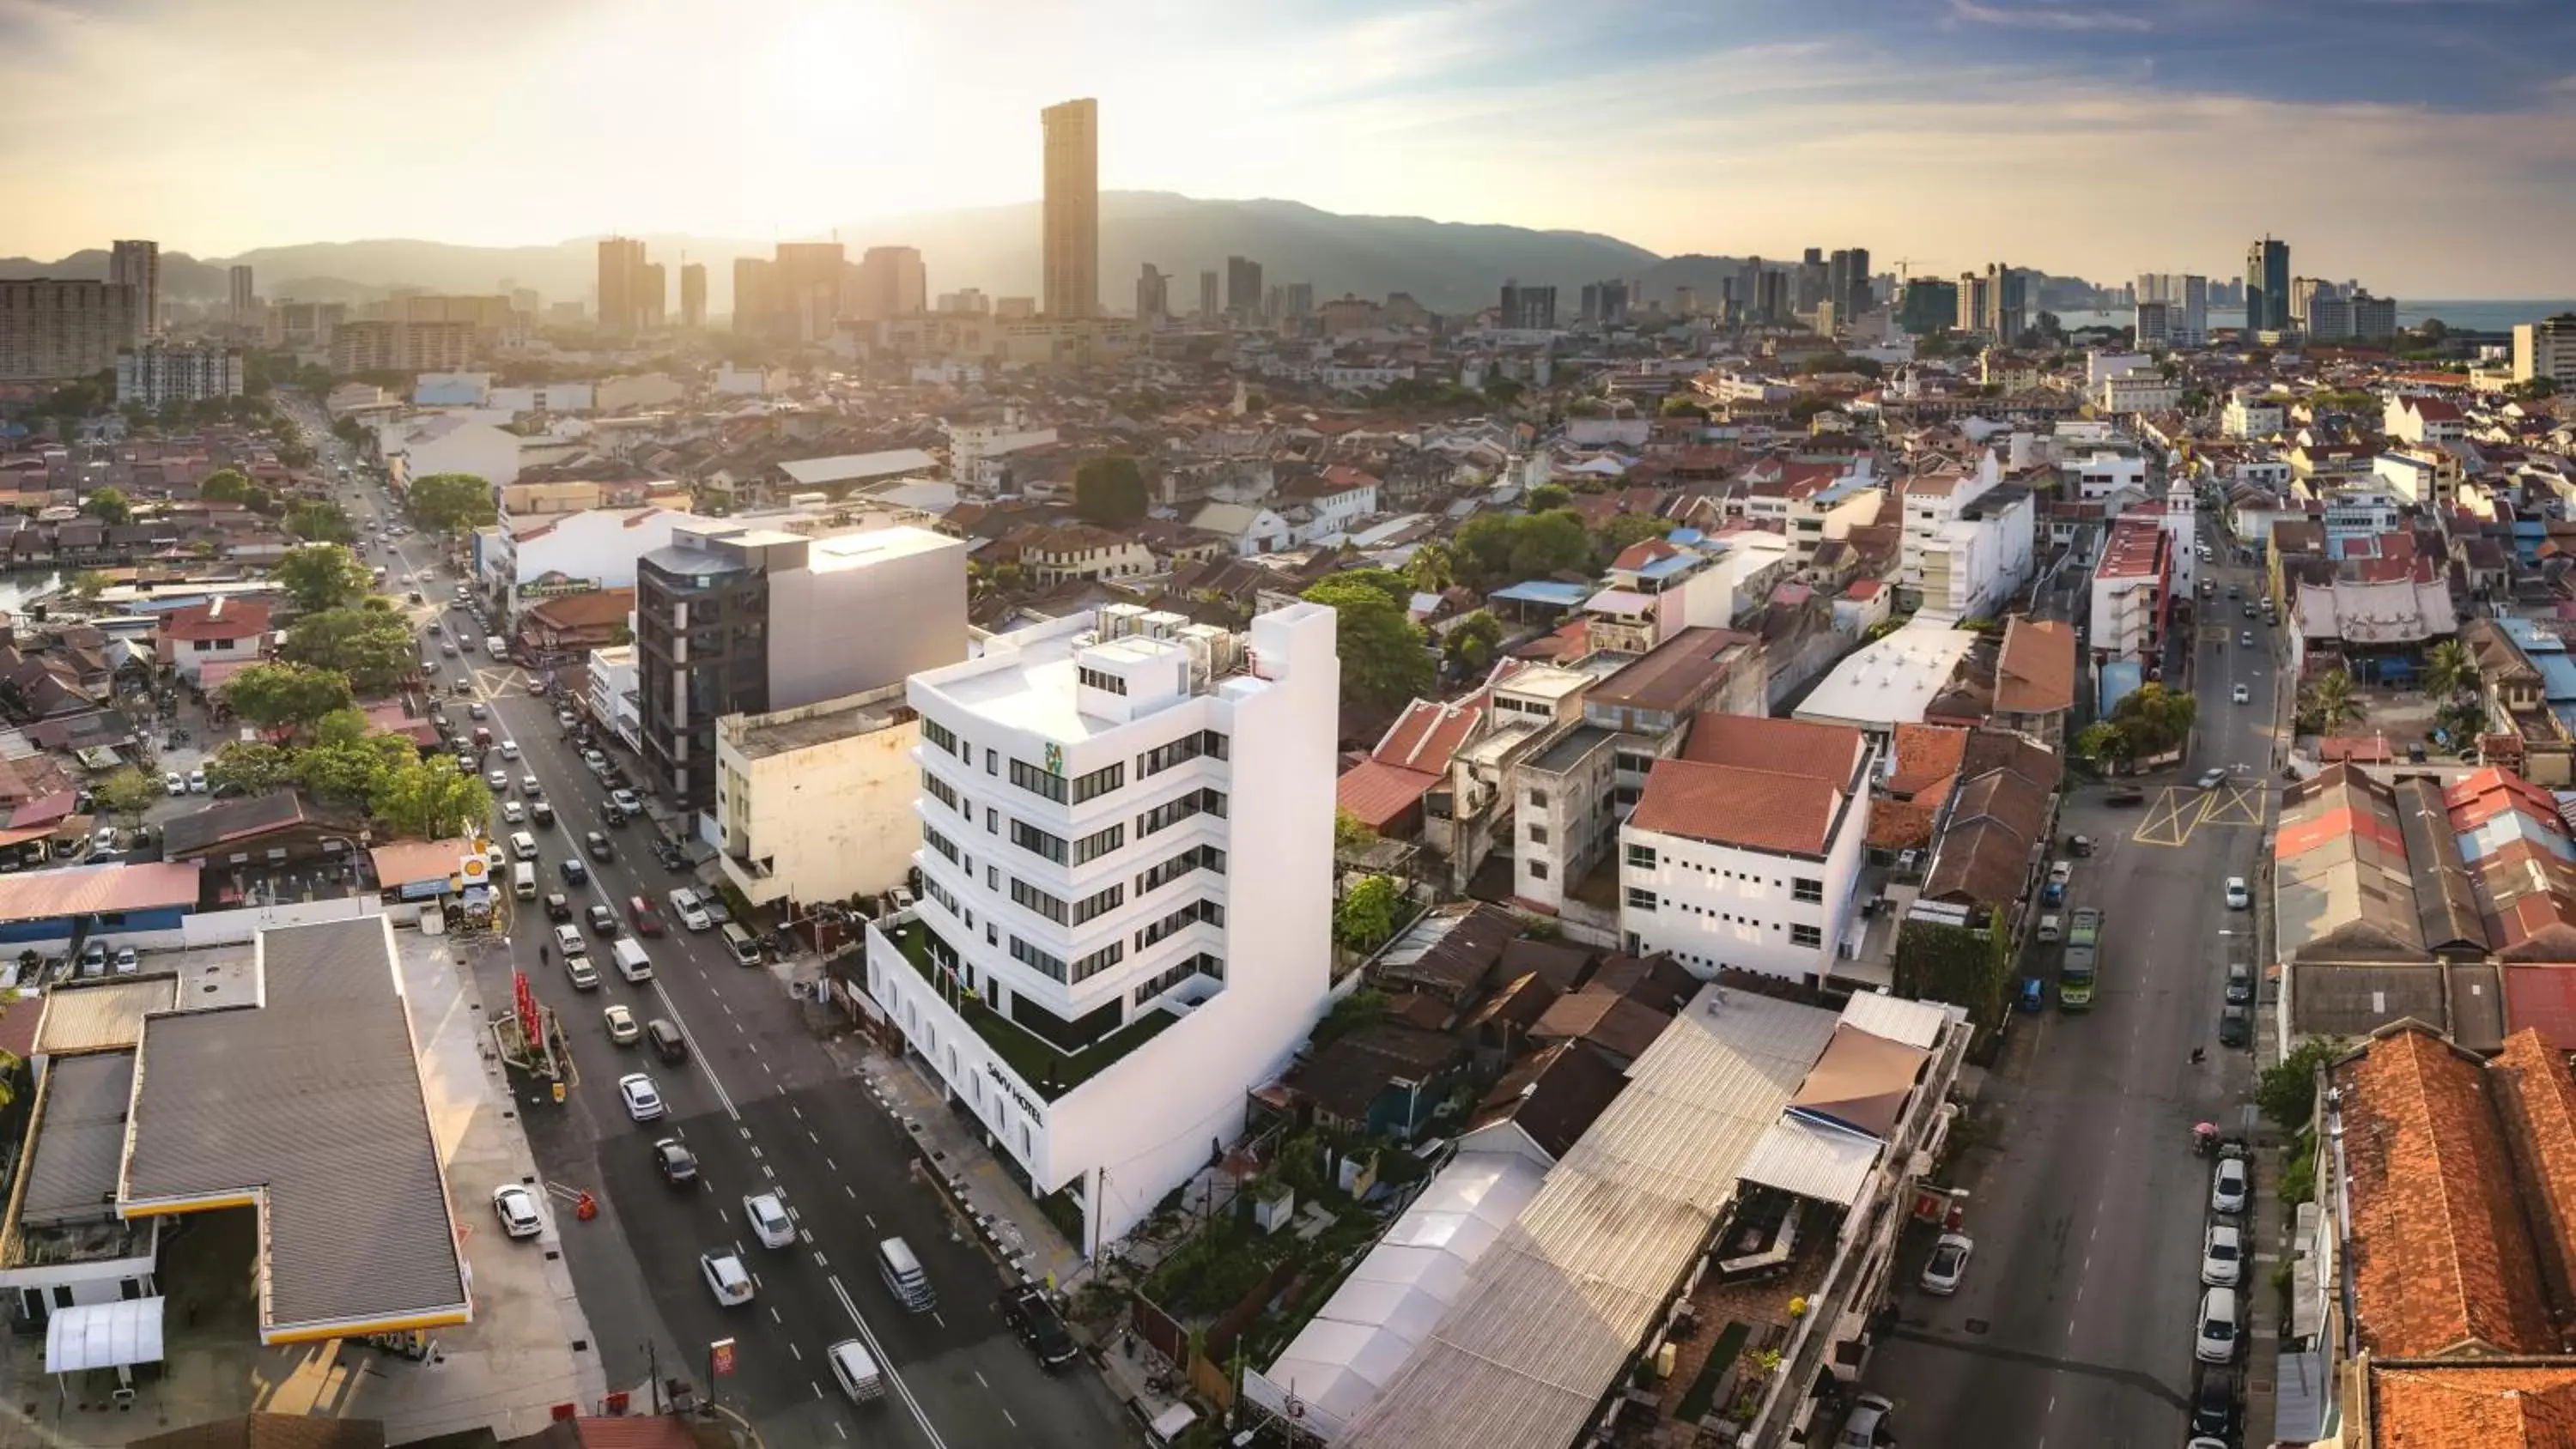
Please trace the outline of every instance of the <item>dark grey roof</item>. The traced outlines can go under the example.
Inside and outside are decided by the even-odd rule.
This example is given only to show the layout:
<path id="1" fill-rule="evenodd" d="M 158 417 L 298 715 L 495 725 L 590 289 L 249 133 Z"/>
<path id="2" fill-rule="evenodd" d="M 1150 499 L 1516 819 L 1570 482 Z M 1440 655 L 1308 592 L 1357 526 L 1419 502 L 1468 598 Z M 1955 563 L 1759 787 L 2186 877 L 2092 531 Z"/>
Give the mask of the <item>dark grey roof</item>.
<path id="1" fill-rule="evenodd" d="M 450 1212 L 386 922 L 372 917 L 263 932 L 258 942 L 263 1005 L 148 1017 L 124 1193 L 128 1204 L 175 1203 L 264 1189 L 268 1294 L 263 1334 L 463 1311 L 466 1301 Z"/>
<path id="2" fill-rule="evenodd" d="M 130 1050 L 54 1058 L 45 1074 L 34 1153 L 20 1215 L 21 1223 L 41 1227 L 113 1216 L 136 1059 Z"/>

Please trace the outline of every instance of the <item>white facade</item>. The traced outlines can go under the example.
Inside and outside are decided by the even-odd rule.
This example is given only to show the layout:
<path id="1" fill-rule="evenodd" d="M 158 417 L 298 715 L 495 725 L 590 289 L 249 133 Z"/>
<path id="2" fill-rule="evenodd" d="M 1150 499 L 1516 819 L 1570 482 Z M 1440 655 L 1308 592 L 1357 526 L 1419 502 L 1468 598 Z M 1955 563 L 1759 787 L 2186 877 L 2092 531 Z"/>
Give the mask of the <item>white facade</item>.
<path id="1" fill-rule="evenodd" d="M 523 439 L 492 424 L 452 415 L 389 423 L 379 432 L 379 452 L 405 481 L 443 473 L 462 473 L 482 478 L 498 487 L 515 481 L 522 466 Z"/>
<path id="2" fill-rule="evenodd" d="M 486 586 L 506 591 L 505 611 L 514 617 L 522 606 L 522 590 L 535 599 L 568 592 L 634 587 L 641 555 L 670 545 L 676 526 L 694 515 L 678 511 L 649 507 L 628 509 L 592 509 L 581 512 L 506 519 L 492 533 L 490 547 L 481 551 L 487 567 Z M 560 582 L 533 587 L 551 578 Z"/>
<path id="3" fill-rule="evenodd" d="M 616 735 L 631 750 L 641 750 L 638 657 L 633 644 L 596 650 L 590 654 L 587 672 L 591 693 L 588 704 L 593 719 Z"/>
<path id="4" fill-rule="evenodd" d="M 1963 620 L 1990 616 L 2033 575 L 2036 560 L 2037 510 L 2034 497 L 2023 489 L 1981 499 L 1973 515 L 1944 522 L 1921 546 L 1918 588 L 1922 607 L 1943 611 Z"/>
<path id="5" fill-rule="evenodd" d="M 2058 465 L 2062 478 L 2074 486 L 2074 497 L 2087 502 L 2099 501 L 2125 491 L 2144 497 L 2148 490 L 2148 462 L 2141 452 L 2096 449 L 2083 456 L 2063 458 Z"/>
<path id="6" fill-rule="evenodd" d="M 1086 1250 L 1126 1233 L 1242 1129 L 1245 1094 L 1284 1069 L 1328 1002 L 1331 857 L 1339 672 L 1332 610 L 1302 603 L 1257 616 L 1243 636 L 1124 606 L 994 638 L 979 659 L 913 676 L 907 697 L 920 716 L 921 901 L 912 917 L 869 928 L 868 995 L 1043 1194 L 1076 1187 L 1091 1227 Z M 1068 1090 L 1044 1081 L 1072 1061 L 1044 1039 L 1113 1057 Z M 917 969 L 887 927 L 938 963 Z M 1178 1017 L 1148 1039 L 1159 1011 Z"/>
<path id="7" fill-rule="evenodd" d="M 2103 412 L 2113 414 L 2170 411 L 2179 405 L 2183 390 L 2180 381 L 2164 379 L 2155 372 L 2125 374 L 2105 379 L 2095 390 L 2096 404 Z"/>
<path id="8" fill-rule="evenodd" d="M 2154 357 L 2144 353 L 2124 353 L 2093 351 L 2086 354 L 2086 388 L 2090 390 L 2113 378 L 2131 376 L 2156 370 Z"/>
<path id="9" fill-rule="evenodd" d="M 1624 949 L 1633 954 L 1667 953 L 1703 977 L 1728 967 L 1801 982 L 1820 983 L 1830 974 L 1853 915 L 1870 814 L 1864 761 L 1861 788 L 1844 792 L 1822 857 L 1781 854 L 1622 825 L 1620 930 Z"/>
<path id="10" fill-rule="evenodd" d="M 768 714 L 724 716 L 717 724 L 717 791 L 710 838 L 726 875 L 755 906 L 784 899 L 815 902 L 879 895 L 904 881 L 919 836 L 887 825 L 903 818 L 919 792 L 918 721 L 903 716 L 905 685 Z"/>
<path id="11" fill-rule="evenodd" d="M 156 410 L 172 403 L 187 403 L 242 395 L 245 383 L 245 362 L 241 350 L 215 347 L 173 346 L 153 341 L 139 348 L 119 350 L 115 366 L 116 399 L 120 404 L 135 403 Z"/>
<path id="12" fill-rule="evenodd" d="M 2241 390 L 2231 395 L 2223 412 L 2222 426 L 2227 435 L 2242 438 L 2266 438 L 2278 435 L 2284 430 L 2286 419 L 2284 407 L 2279 399 L 2249 395 Z"/>
<path id="13" fill-rule="evenodd" d="M 2540 322 L 2515 325 L 2511 374 L 2516 383 L 2545 378 L 2563 384 L 2576 383 L 2576 314 L 2561 314 Z"/>
<path id="14" fill-rule="evenodd" d="M 1054 444 L 1059 439 L 1055 427 L 1027 428 L 1019 425 L 1015 415 L 998 424 L 944 425 L 950 445 L 950 478 L 963 485 L 988 489 L 1000 487 L 1007 471 L 1002 461 L 1014 453 Z"/>
<path id="15" fill-rule="evenodd" d="M 2375 456 L 2373 462 L 2373 480 L 2408 505 L 2421 505 L 2432 499 L 2436 492 L 2438 470 L 2431 459 L 2403 453 L 2384 452 Z"/>
<path id="16" fill-rule="evenodd" d="M 1374 479 L 1327 491 L 1309 491 L 1299 496 L 1295 509 L 1304 516 L 1296 526 L 1296 538 L 1301 543 L 1320 543 L 1335 540 L 1357 522 L 1378 512 L 1378 486 Z"/>

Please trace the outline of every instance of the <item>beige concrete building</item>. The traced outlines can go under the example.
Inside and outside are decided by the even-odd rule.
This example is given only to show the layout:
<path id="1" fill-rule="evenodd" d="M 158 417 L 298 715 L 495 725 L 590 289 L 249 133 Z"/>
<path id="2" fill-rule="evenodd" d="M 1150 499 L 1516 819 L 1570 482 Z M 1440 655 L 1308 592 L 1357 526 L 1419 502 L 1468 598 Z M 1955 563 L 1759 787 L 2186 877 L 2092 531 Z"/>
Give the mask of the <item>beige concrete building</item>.
<path id="1" fill-rule="evenodd" d="M 136 287 L 109 282 L 39 278 L 0 280 L 0 381 L 41 382 L 78 379 L 115 366 L 118 351 L 139 341 L 141 320 Z"/>
<path id="2" fill-rule="evenodd" d="M 882 892 L 905 880 L 916 837 L 889 824 L 907 815 L 919 790 L 919 770 L 913 759 L 920 723 L 906 702 L 903 682 L 772 713 L 728 715 L 717 722 L 717 780 L 713 822 L 724 874 L 755 906 L 783 899 L 814 903 Z"/>
<path id="3" fill-rule="evenodd" d="M 1098 317 L 1098 120 L 1096 99 L 1085 98 L 1061 103 L 1040 112 L 1044 131 L 1043 268 L 1042 298 L 1044 314 L 1052 318 L 1083 319 Z"/>

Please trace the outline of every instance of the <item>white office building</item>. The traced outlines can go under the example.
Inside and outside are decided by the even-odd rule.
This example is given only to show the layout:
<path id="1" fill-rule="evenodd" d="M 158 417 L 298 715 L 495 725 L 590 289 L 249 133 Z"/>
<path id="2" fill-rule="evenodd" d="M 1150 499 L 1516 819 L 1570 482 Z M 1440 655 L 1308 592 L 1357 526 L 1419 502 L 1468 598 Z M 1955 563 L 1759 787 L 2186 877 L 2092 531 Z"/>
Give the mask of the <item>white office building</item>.
<path id="1" fill-rule="evenodd" d="M 1339 671 L 1333 611 L 1303 602 L 1257 616 L 1241 635 L 1124 605 L 992 638 L 978 659 L 912 676 L 906 696 L 919 717 L 921 899 L 915 909 L 868 928 L 869 1004 L 988 1129 L 994 1146 L 1042 1195 L 1068 1191 L 1086 1215 L 1085 1252 L 1124 1235 L 1242 1131 L 1245 1095 L 1283 1070 L 1327 1004 Z"/>

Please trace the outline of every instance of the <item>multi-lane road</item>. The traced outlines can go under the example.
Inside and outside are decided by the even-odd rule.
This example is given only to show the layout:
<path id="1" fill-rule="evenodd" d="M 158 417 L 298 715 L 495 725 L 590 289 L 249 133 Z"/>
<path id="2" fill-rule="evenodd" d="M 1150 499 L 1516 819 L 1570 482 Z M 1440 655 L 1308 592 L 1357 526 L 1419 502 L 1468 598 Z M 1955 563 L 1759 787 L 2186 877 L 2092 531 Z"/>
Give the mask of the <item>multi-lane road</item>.
<path id="1" fill-rule="evenodd" d="M 968 1233 L 959 1234 L 934 1189 L 913 1179 L 907 1137 L 832 1060 L 769 971 L 735 965 L 713 932 L 689 933 L 672 917 L 668 936 L 646 940 L 654 979 L 629 984 L 603 961 L 597 989 L 575 990 L 556 959 L 538 957 L 552 930 L 539 905 L 519 902 L 509 947 L 467 952 L 485 1010 L 508 1002 L 514 966 L 568 1026 L 579 1081 L 560 1106 L 521 1087 L 520 1111 L 542 1175 L 562 1189 L 592 1191 L 603 1211 L 585 1223 L 555 1200 L 568 1265 L 610 1384 L 644 1387 L 658 1371 L 707 1386 L 711 1343 L 734 1341 L 734 1372 L 713 1382 L 719 1402 L 752 1421 L 770 1444 L 896 1443 L 937 1448 L 1009 1444 L 1111 1447 L 1136 1441 L 1117 1401 L 1087 1367 L 1049 1376 L 1011 1334 L 994 1305 L 1002 1278 Z M 626 900 L 692 883 L 654 860 L 647 824 L 607 825 L 606 788 L 584 766 L 556 720 L 554 700 L 530 696 L 524 674 L 482 656 L 467 616 L 443 607 L 454 580 L 440 569 L 434 540 L 398 537 L 379 553 L 396 599 L 415 586 L 432 602 L 409 610 L 419 628 L 435 615 L 464 650 L 444 667 L 471 671 L 471 699 L 487 705 L 496 746 L 486 765 L 537 778 L 557 817 L 538 830 L 543 891 L 565 891 L 577 915 L 595 902 L 626 918 Z M 890 1373 L 886 1400 L 855 1409 L 836 1387 L 822 1357 L 828 1344 L 855 1336 Z M 934 1312 L 905 1312 L 874 1267 L 878 1242 L 898 1235 L 916 1251 L 940 1296 Z M 602 1013 L 611 1002 L 677 1024 L 690 1043 L 687 1062 L 666 1064 L 645 1047 L 612 1044 Z M 699 1274 L 700 1253 L 737 1249 L 757 1284 L 749 1304 L 722 1308 Z M 775 1191 L 798 1221 L 792 1247 L 764 1249 L 744 1223 L 743 1197 Z M 668 1135 L 685 1141 L 701 1165 L 694 1187 L 666 1187 L 653 1162 L 650 1144 Z M 648 1125 L 630 1121 L 615 1082 L 636 1070 L 653 1077 L 669 1115 Z M 559 869 L 594 829 L 608 833 L 617 855 L 573 888 Z M 362 529 L 389 520 L 382 491 L 365 482 L 345 505 Z M 499 742 L 513 742 L 520 759 L 503 761 Z"/>
<path id="2" fill-rule="evenodd" d="M 1899 1326 L 1871 1362 L 1868 1387 L 1896 1399 L 1903 1442 L 2022 1449 L 2178 1445 L 2199 1374 L 2192 1347 L 2211 1165 L 2190 1150 L 2191 1129 L 2205 1120 L 2233 1131 L 2253 1072 L 2249 1054 L 2218 1045 L 2227 933 L 2251 930 L 2252 914 L 2224 905 L 2227 878 L 2252 876 L 2275 785 L 2277 655 L 2273 632 L 2241 612 L 2260 584 L 2253 570 L 2230 565 L 2228 542 L 2212 535 L 2219 589 L 2204 605 L 2191 645 L 2199 727 L 2194 755 L 2167 780 L 2147 785 L 2144 807 L 2108 807 L 2101 786 L 2071 791 L 2060 831 L 2093 836 L 2098 853 L 2076 863 L 2069 906 L 2096 905 L 2107 913 L 2103 977 L 2090 1013 L 2024 1016 L 1979 1105 L 1986 1146 L 1970 1154 L 1967 1229 L 1979 1245 L 1957 1296 L 1937 1299 L 1912 1287 L 1919 1261 L 1900 1265 Z M 2244 1275 L 2250 1292 L 2268 1291 L 2269 1262 L 2253 1262 Z M 2213 767 L 2230 771 L 2225 784 L 2203 791 L 2195 777 Z M 2249 703 L 2231 702 L 2241 682 Z"/>

